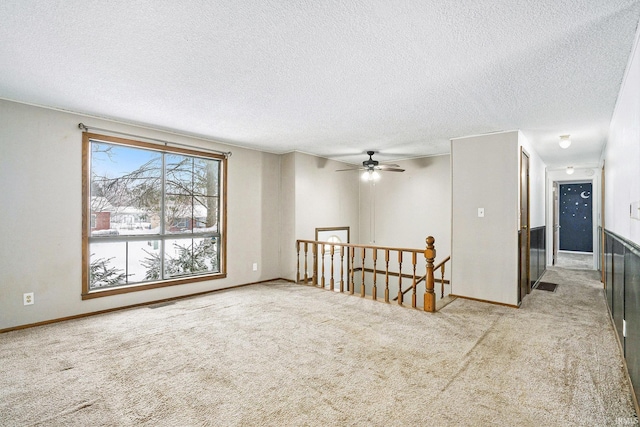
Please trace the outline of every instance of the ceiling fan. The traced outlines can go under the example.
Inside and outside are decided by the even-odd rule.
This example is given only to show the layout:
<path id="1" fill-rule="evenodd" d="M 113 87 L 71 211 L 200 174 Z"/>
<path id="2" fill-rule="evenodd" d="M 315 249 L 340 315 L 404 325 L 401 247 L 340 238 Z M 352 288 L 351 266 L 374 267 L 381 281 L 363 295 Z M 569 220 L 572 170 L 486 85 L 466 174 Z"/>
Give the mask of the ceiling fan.
<path id="1" fill-rule="evenodd" d="M 400 166 L 395 164 L 380 164 L 377 160 L 373 160 L 372 156 L 376 153 L 373 151 L 367 151 L 367 155 L 369 156 L 369 159 L 362 162 L 362 166 L 344 169 L 336 170 L 340 171 L 361 170 L 366 172 L 363 175 L 363 180 L 374 180 L 379 178 L 378 171 L 391 172 L 404 172 L 405 170 L 400 168 Z"/>

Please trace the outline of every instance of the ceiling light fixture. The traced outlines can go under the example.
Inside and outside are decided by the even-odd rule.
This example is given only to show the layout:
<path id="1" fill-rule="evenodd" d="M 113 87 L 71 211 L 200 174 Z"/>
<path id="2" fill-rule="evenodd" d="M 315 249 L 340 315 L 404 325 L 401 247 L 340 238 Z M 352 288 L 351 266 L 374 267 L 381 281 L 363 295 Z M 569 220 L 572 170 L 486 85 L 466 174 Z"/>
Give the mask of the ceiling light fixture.
<path id="1" fill-rule="evenodd" d="M 566 169 L 566 174 L 571 175 L 574 173 L 574 170 L 573 166 L 568 166 Z"/>
<path id="2" fill-rule="evenodd" d="M 361 177 L 362 181 L 378 181 L 380 177 L 380 174 L 375 170 L 368 170 L 363 173 Z"/>
<path id="3" fill-rule="evenodd" d="M 560 138 L 559 144 L 562 149 L 564 149 L 568 148 L 571 144 L 570 135 L 561 135 Z"/>

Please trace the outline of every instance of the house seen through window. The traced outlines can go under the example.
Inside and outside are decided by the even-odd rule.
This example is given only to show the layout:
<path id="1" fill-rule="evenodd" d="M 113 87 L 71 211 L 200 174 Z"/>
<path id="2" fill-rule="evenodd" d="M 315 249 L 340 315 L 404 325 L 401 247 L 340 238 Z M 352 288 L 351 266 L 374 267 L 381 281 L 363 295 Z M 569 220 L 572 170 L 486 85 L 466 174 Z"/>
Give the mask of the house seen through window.
<path id="1" fill-rule="evenodd" d="M 85 208 L 90 220 L 84 231 L 85 262 L 83 295 L 121 288 L 128 290 L 136 285 L 144 285 L 145 290 L 153 285 L 162 286 L 190 281 L 224 277 L 224 208 L 224 168 L 227 162 L 223 156 L 198 151 L 167 147 L 99 135 L 85 134 L 85 178 L 89 185 L 85 185 Z"/>

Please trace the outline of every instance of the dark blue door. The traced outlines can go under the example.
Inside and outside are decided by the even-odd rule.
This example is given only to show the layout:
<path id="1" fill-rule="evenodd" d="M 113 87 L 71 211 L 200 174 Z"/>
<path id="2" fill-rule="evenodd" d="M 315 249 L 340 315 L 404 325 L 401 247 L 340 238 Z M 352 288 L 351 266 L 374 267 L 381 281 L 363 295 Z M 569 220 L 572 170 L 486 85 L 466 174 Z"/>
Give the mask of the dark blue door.
<path id="1" fill-rule="evenodd" d="M 592 183 L 579 183 L 577 184 L 560 184 L 559 211 L 560 238 L 559 247 L 560 250 L 585 252 L 593 252 L 592 219 Z"/>

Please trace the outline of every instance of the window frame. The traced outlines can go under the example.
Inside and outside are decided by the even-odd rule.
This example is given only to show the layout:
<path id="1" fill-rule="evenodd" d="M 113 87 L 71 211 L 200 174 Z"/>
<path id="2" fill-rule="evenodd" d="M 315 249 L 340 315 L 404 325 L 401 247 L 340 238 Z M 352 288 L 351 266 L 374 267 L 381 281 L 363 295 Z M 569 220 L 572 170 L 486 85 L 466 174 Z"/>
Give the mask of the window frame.
<path id="1" fill-rule="evenodd" d="M 83 300 L 159 288 L 169 286 L 226 278 L 227 274 L 226 256 L 227 242 L 227 159 L 224 155 L 209 152 L 158 144 L 87 132 L 84 132 L 82 142 L 82 291 L 81 296 Z M 219 200 L 219 272 L 199 274 L 191 276 L 136 283 L 100 289 L 90 289 L 89 282 L 91 219 L 91 140 L 128 147 L 145 149 L 164 153 L 185 155 L 213 159 L 220 161 Z M 159 235 L 160 238 L 170 238 L 171 234 Z M 137 237 L 133 236 L 130 241 L 135 241 Z"/>

